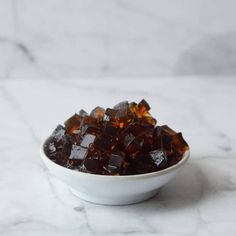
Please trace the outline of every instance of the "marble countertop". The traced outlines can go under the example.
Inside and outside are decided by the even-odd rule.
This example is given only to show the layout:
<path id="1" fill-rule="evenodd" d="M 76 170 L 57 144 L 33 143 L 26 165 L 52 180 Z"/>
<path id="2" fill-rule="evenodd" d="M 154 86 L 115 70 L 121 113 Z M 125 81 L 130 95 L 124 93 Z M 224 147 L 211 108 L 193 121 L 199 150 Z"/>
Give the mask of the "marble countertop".
<path id="1" fill-rule="evenodd" d="M 236 6 L 236 1 L 232 0 L 186 0 L 159 1 L 153 0 L 125 0 L 96 1 L 72 0 L 68 1 L 52 0 L 43 1 L 39 0 L 30 1 L 20 0 L 13 0 L 9 1 L 0 1 L 0 78 L 38 78 L 42 77 L 53 78 L 64 77 L 68 78 L 83 77 L 109 77 L 113 76 L 120 77 L 154 76 L 209 75 L 236 75 L 236 16 L 235 12 Z"/>
<path id="2" fill-rule="evenodd" d="M 236 148 L 235 126 L 236 114 L 235 106 L 236 92 L 236 85 L 235 78 L 186 78 L 177 79 L 171 78 L 155 80 L 44 80 L 0 80 L 0 87 L 0 151 L 1 155 L 0 174 L 0 235 L 39 235 L 50 236 L 81 235 L 86 236 L 101 235 L 164 236 L 194 235 L 209 236 L 236 235 Z M 161 124 L 168 124 L 176 130 L 182 131 L 191 148 L 191 157 L 188 163 L 176 179 L 161 189 L 158 196 L 139 204 L 113 207 L 96 205 L 80 200 L 73 195 L 64 184 L 52 176 L 44 166 L 39 156 L 39 147 L 41 142 L 54 128 L 58 123 L 62 123 L 65 119 L 81 108 L 90 110 L 97 105 L 111 106 L 122 100 L 138 101 L 144 97 L 152 106 L 152 113 Z"/>

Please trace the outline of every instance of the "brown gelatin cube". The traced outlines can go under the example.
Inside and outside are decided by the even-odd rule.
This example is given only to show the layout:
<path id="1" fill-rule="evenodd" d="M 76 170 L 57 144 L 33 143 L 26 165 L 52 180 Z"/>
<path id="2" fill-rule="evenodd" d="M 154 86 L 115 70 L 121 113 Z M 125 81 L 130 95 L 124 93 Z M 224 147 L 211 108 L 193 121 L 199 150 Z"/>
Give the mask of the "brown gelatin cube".
<path id="1" fill-rule="evenodd" d="M 69 159 L 84 160 L 86 157 L 88 153 L 88 149 L 77 145 L 72 145 L 71 152 L 69 158 Z"/>
<path id="2" fill-rule="evenodd" d="M 118 111 L 117 110 L 108 108 L 107 110 L 106 108 L 105 114 L 103 120 L 104 122 L 108 122 L 113 126 L 119 128 L 120 126 L 120 121 L 117 116 Z"/>
<path id="3" fill-rule="evenodd" d="M 161 127 L 162 131 L 163 132 L 169 135 L 174 135 L 177 133 L 175 131 L 170 128 L 170 127 L 166 125 L 162 125 Z"/>
<path id="4" fill-rule="evenodd" d="M 155 126 L 157 122 L 155 118 L 154 118 L 147 112 L 141 119 L 141 123 L 148 124 L 154 126 Z"/>
<path id="5" fill-rule="evenodd" d="M 142 138 L 142 140 L 135 138 L 126 148 L 127 153 L 130 155 L 136 154 L 138 152 L 142 149 L 144 141 Z"/>
<path id="6" fill-rule="evenodd" d="M 61 144 L 62 150 L 64 156 L 67 157 L 70 155 L 72 146 L 73 145 L 70 139 L 71 137 L 66 135 L 62 140 Z"/>
<path id="7" fill-rule="evenodd" d="M 135 140 L 135 136 L 131 133 L 127 134 L 126 134 L 123 140 L 123 144 L 125 148 L 129 148 L 127 147 Z"/>
<path id="8" fill-rule="evenodd" d="M 173 152 L 169 154 L 168 153 L 167 158 L 168 166 L 170 166 L 174 165 L 179 162 L 182 158 L 182 155 L 177 154 L 179 153 Z"/>
<path id="9" fill-rule="evenodd" d="M 144 141 L 143 137 L 140 135 L 139 134 L 143 133 L 142 129 L 138 129 L 141 128 L 136 124 L 131 124 L 124 130 L 120 136 L 120 142 L 123 147 L 127 152 L 129 154 L 134 154 L 142 149 L 142 148 Z"/>
<path id="10" fill-rule="evenodd" d="M 129 104 L 128 101 L 124 101 L 122 102 L 121 102 L 117 104 L 113 107 L 115 110 L 127 112 L 129 108 Z"/>
<path id="11" fill-rule="evenodd" d="M 132 114 L 136 117 L 138 113 L 138 108 L 137 103 L 133 102 L 132 101 L 129 105 L 129 109 Z"/>
<path id="12" fill-rule="evenodd" d="M 181 133 L 177 133 L 166 125 L 162 126 L 159 126 L 155 128 L 154 142 L 153 145 L 156 149 L 160 149 L 166 151 L 168 156 L 168 157 L 173 154 L 174 154 L 177 156 L 181 155 L 181 157 L 188 148 L 188 145 L 183 138 Z"/>
<path id="13" fill-rule="evenodd" d="M 106 124 L 102 129 L 101 132 L 102 134 L 97 136 L 97 138 L 95 143 L 96 147 L 98 147 L 103 150 L 111 151 L 112 150 L 116 147 L 117 141 L 117 134 L 119 130 L 111 125 L 110 124 Z"/>
<path id="14" fill-rule="evenodd" d="M 96 138 L 96 136 L 92 134 L 85 134 L 85 135 L 80 145 L 85 148 L 89 148 L 90 145 L 93 144 Z"/>
<path id="15" fill-rule="evenodd" d="M 56 150 L 55 143 L 54 142 L 50 142 L 48 145 L 48 153 L 51 157 L 52 156 L 56 155 L 57 148 Z"/>
<path id="16" fill-rule="evenodd" d="M 91 117 L 98 119 L 103 119 L 104 113 L 105 115 L 105 110 L 101 107 L 98 106 L 92 110 L 90 114 Z"/>
<path id="17" fill-rule="evenodd" d="M 71 144 L 79 144 L 81 141 L 81 136 L 77 134 L 79 133 L 73 133 L 71 134 L 67 134 L 66 139 L 67 137 L 67 142 L 69 142 Z"/>
<path id="18" fill-rule="evenodd" d="M 159 149 L 161 149 L 170 152 L 172 151 L 172 146 L 171 142 L 172 136 L 176 134 L 175 132 L 166 125 L 162 126 L 157 126 L 155 129 L 154 133 L 153 144 L 154 148 Z"/>
<path id="19" fill-rule="evenodd" d="M 129 167 L 131 169 L 127 170 L 132 174 L 141 174 L 148 173 L 156 171 L 156 167 L 152 160 L 148 154 L 139 154 L 141 155 L 137 155 L 136 157 L 131 163 Z"/>
<path id="20" fill-rule="evenodd" d="M 117 113 L 117 111 L 113 109 L 107 108 L 104 115 L 103 120 L 105 122 L 113 122 L 111 121 L 116 122 L 115 119 L 115 117 Z"/>
<path id="21" fill-rule="evenodd" d="M 114 153 L 109 156 L 109 158 L 108 165 L 104 167 L 109 173 L 114 174 L 119 174 L 121 171 L 122 165 L 123 167 L 124 158 L 124 154 L 120 152 L 116 153 Z"/>
<path id="22" fill-rule="evenodd" d="M 165 152 L 169 152 L 168 153 L 173 151 L 172 146 L 172 136 L 164 135 L 160 138 L 162 139 L 162 144 L 161 149 L 167 151 Z"/>
<path id="23" fill-rule="evenodd" d="M 157 169 L 161 169 L 165 167 L 166 167 L 167 163 L 167 157 L 166 153 L 162 150 L 154 150 L 150 152 L 149 153 L 149 154 L 153 162 L 156 166 Z"/>
<path id="24" fill-rule="evenodd" d="M 83 127 L 85 125 L 98 125 L 98 120 L 93 117 L 89 116 L 84 116 L 82 119 L 81 123 L 81 127 Z"/>
<path id="25" fill-rule="evenodd" d="M 81 166 L 80 171 L 89 173 L 93 173 L 98 174 L 100 169 L 100 166 L 99 159 L 96 159 L 92 157 L 87 157 L 83 162 Z"/>
<path id="26" fill-rule="evenodd" d="M 99 155 L 93 155 L 95 156 L 90 156 L 86 158 L 85 159 L 82 163 L 82 164 L 79 168 L 80 171 L 89 173 L 100 174 L 110 174 L 103 168 L 104 162 L 104 157 L 103 157 Z"/>
<path id="27" fill-rule="evenodd" d="M 144 114 L 146 113 L 151 109 L 148 103 L 143 99 L 142 99 L 138 105 L 139 113 Z"/>
<path id="28" fill-rule="evenodd" d="M 128 111 L 123 110 L 119 110 L 116 115 L 115 122 L 119 128 L 123 128 L 128 126 L 133 120 L 133 115 L 127 110 Z"/>
<path id="29" fill-rule="evenodd" d="M 47 156 L 51 158 L 49 159 L 53 159 L 57 158 L 58 149 L 57 148 L 56 144 L 55 139 L 51 136 L 46 142 L 44 146 L 44 150 Z"/>
<path id="30" fill-rule="evenodd" d="M 143 138 L 144 142 L 143 145 L 143 149 L 141 150 L 145 153 L 146 153 L 153 149 L 153 139 L 154 131 L 154 127 L 150 126 L 145 128 L 144 128 L 143 132 L 140 133 L 140 136 L 137 137 Z"/>
<path id="31" fill-rule="evenodd" d="M 184 139 L 182 135 L 182 133 L 178 133 L 173 136 L 172 137 L 172 144 L 174 151 L 180 155 L 183 155 L 185 152 L 186 151 L 189 149 L 188 145 Z"/>
<path id="32" fill-rule="evenodd" d="M 97 125 L 85 125 L 81 127 L 80 132 L 81 136 L 85 136 L 83 135 L 87 133 L 97 135 L 95 134 L 99 133 L 99 129 Z"/>
<path id="33" fill-rule="evenodd" d="M 64 127 L 62 125 L 58 125 L 54 131 L 53 130 L 52 137 L 57 141 L 63 140 L 62 139 L 64 136 L 66 131 Z"/>
<path id="34" fill-rule="evenodd" d="M 79 112 L 79 116 L 82 117 L 88 116 L 88 114 L 85 110 L 81 109 Z"/>
<path id="35" fill-rule="evenodd" d="M 65 164 L 64 166 L 67 168 L 71 169 L 78 170 L 78 167 L 81 165 L 82 161 L 83 160 L 77 160 L 75 159 L 71 160 L 73 159 L 68 159 Z"/>
<path id="36" fill-rule="evenodd" d="M 65 127 L 68 133 L 72 134 L 73 133 L 78 133 L 80 126 L 81 121 L 81 117 L 77 114 L 74 114 L 74 115 L 64 122 Z"/>
<path id="37" fill-rule="evenodd" d="M 163 134 L 163 131 L 162 126 L 157 126 L 155 127 L 154 136 L 159 137 Z"/>
<path id="38" fill-rule="evenodd" d="M 117 113 L 117 111 L 115 109 L 107 108 L 105 112 L 105 114 L 111 118 L 115 118 L 115 117 Z"/>

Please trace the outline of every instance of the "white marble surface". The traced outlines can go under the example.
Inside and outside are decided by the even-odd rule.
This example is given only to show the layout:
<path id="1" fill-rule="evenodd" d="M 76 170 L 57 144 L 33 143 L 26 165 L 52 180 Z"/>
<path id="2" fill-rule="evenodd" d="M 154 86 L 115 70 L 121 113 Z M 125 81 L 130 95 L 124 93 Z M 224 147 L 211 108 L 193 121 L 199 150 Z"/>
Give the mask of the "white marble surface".
<path id="1" fill-rule="evenodd" d="M 0 0 L 0 78 L 37 78 L 44 77 L 57 78 L 68 77 L 72 78 L 84 76 L 109 77 L 141 76 L 174 75 L 236 75 L 236 16 L 235 12 L 236 6 L 236 0 L 174 0 L 170 1 L 160 0 L 80 0 L 7 0 Z"/>
<path id="2" fill-rule="evenodd" d="M 235 78 L 223 78 L 187 78 L 155 80 L 122 80 L 118 81 L 102 80 L 40 80 L 36 81 L 28 80 L 0 80 L 0 87 L 0 198 L 0 236 L 7 236 L 42 236 L 66 236 L 70 235 L 97 236 L 115 235 L 150 236 L 158 235 L 163 236 L 223 236 L 236 236 L 236 153 L 235 122 L 236 118 L 235 103 L 236 97 L 235 93 L 236 85 Z M 48 173 L 39 156 L 39 144 L 52 130 L 56 125 L 81 108 L 89 110 L 97 105 L 111 106 L 121 100 L 127 99 L 137 101 L 143 98 L 148 100 L 152 108 L 152 113 L 162 124 L 166 123 L 175 129 L 182 131 L 191 148 L 191 157 L 188 163 L 177 178 L 162 189 L 159 195 L 148 201 L 134 205 L 119 207 L 113 207 L 94 205 L 80 200 L 73 196 L 66 186 Z"/>

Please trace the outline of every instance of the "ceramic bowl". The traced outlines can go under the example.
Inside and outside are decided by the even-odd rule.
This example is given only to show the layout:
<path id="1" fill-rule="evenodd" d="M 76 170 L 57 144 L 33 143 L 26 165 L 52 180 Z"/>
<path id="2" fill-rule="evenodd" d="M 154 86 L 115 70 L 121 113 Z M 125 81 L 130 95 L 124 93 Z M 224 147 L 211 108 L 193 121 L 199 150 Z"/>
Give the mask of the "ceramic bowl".
<path id="1" fill-rule="evenodd" d="M 65 183 L 66 183 L 73 193 L 81 199 L 98 204 L 109 205 L 125 205 L 140 202 L 150 198 L 157 194 L 158 190 L 176 176 L 180 170 L 188 160 L 190 152 L 186 151 L 181 161 L 171 167 L 155 172 L 137 175 L 115 176 L 110 176 L 85 173 L 69 169 L 59 165 L 50 160 L 46 155 L 43 149 L 44 143 L 41 146 L 40 151 L 41 157 L 47 167 L 52 174 Z"/>

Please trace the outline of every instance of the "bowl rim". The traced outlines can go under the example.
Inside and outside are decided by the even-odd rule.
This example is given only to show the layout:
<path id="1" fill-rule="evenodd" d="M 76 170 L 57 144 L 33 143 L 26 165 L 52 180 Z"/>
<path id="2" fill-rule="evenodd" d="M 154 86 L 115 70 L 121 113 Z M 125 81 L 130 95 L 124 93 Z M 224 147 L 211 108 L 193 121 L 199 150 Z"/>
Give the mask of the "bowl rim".
<path id="1" fill-rule="evenodd" d="M 116 175 L 118 176 L 110 175 L 104 175 L 89 173 L 83 172 L 76 170 L 70 169 L 60 165 L 54 162 L 45 154 L 44 150 L 44 146 L 48 138 L 40 144 L 40 155 L 43 161 L 49 163 L 57 168 L 65 171 L 73 175 L 89 178 L 117 180 L 125 179 L 129 180 L 134 179 L 140 179 L 149 178 L 157 176 L 161 176 L 173 171 L 179 168 L 185 164 L 189 158 L 190 156 L 190 151 L 189 149 L 185 151 L 181 160 L 175 164 L 165 169 L 153 172 L 143 174 L 127 175 Z"/>

